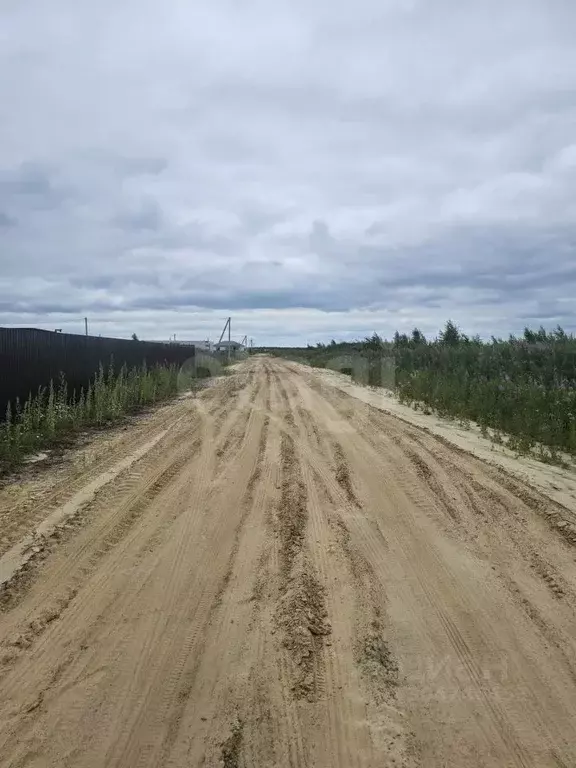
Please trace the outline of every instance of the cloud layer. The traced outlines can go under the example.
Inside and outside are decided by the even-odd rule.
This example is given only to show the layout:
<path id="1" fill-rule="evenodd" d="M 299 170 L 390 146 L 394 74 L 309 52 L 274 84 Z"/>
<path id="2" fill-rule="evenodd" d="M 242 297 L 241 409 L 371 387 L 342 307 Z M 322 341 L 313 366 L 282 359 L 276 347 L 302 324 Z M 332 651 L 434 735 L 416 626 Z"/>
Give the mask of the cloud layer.
<path id="1" fill-rule="evenodd" d="M 0 12 L 0 323 L 82 330 L 87 315 L 94 333 L 155 338 L 216 336 L 230 312 L 238 334 L 253 336 L 257 343 L 299 343 L 420 327 L 430 334 L 450 315 L 469 332 L 487 335 L 520 331 L 527 324 L 576 328 L 576 52 L 571 35 L 576 26 L 576 8 L 562 0 L 517 0 L 471 4 L 447 0 L 334 0 L 194 4 L 184 1 L 101 0 L 88 6 L 67 0 L 8 0 Z"/>

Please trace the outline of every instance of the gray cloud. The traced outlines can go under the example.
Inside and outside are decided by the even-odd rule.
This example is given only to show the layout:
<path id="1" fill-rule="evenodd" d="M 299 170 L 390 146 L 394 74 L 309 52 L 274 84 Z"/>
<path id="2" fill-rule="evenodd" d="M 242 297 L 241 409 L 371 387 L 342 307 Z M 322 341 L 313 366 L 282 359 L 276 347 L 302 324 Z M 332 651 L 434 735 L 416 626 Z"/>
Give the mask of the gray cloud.
<path id="1" fill-rule="evenodd" d="M 155 201 L 149 200 L 143 200 L 136 206 L 129 210 L 118 213 L 112 220 L 113 225 L 121 229 L 132 230 L 148 230 L 157 231 L 161 229 L 163 224 L 163 214 L 159 206 Z"/>
<path id="2" fill-rule="evenodd" d="M 87 314 L 96 333 L 202 336 L 218 334 L 221 317 L 232 312 L 258 340 L 291 342 L 408 329 L 416 323 L 430 334 L 450 315 L 470 333 L 507 335 L 531 323 L 559 323 L 575 331 L 576 247 L 576 54 L 570 34 L 576 25 L 576 7 L 560 0 L 465 4 L 450 0 L 362 0 L 355 4 L 317 0 L 278 5 L 256 0 L 237 6 L 223 0 L 202 7 L 171 0 L 163 6 L 126 0 L 82 6 L 67 0 L 31 0 L 4 8 L 0 60 L 0 323 L 72 328 Z"/>
<path id="3" fill-rule="evenodd" d="M 160 174 L 168 168 L 168 162 L 165 158 L 159 157 L 124 157 L 120 156 L 112 159 L 114 166 L 118 171 L 126 176 L 143 176 L 150 175 L 155 176 Z"/>
<path id="4" fill-rule="evenodd" d="M 62 204 L 69 194 L 65 188 L 56 184 L 53 179 L 53 172 L 40 164 L 32 162 L 24 162 L 15 167 L 0 170 L 0 204 L 18 209 L 39 210 L 53 210 Z"/>

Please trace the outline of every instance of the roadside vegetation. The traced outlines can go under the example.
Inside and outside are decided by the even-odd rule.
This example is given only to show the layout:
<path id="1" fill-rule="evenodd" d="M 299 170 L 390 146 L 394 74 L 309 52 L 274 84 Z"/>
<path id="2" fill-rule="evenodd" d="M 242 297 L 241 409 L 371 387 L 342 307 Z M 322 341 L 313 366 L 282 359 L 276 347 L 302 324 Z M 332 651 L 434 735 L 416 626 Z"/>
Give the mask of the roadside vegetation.
<path id="1" fill-rule="evenodd" d="M 68 442 L 76 435 L 85 430 L 110 425 L 147 406 L 167 400 L 192 384 L 193 376 L 177 366 L 156 366 L 151 368 L 143 367 L 127 369 L 124 365 L 117 374 L 112 367 L 107 371 L 101 366 L 97 374 L 87 388 L 70 393 L 65 377 L 32 395 L 23 404 L 18 400 L 13 404 L 9 404 L 3 421 L 0 425 L 0 469 L 14 468 L 28 456 L 44 449 Z"/>
<path id="2" fill-rule="evenodd" d="M 543 460 L 559 463 L 563 452 L 576 458 L 576 338 L 559 327 L 553 331 L 525 329 L 523 336 L 486 341 L 463 334 L 450 320 L 436 338 L 428 341 L 417 328 L 409 335 L 396 333 L 393 341 L 385 341 L 376 335 L 357 342 L 322 344 L 304 349 L 270 349 L 269 353 L 317 366 L 333 368 L 351 375 L 357 382 L 393 389 L 402 402 L 460 420 L 464 425 L 472 421 L 479 424 L 484 434 L 520 453 L 535 453 Z"/>

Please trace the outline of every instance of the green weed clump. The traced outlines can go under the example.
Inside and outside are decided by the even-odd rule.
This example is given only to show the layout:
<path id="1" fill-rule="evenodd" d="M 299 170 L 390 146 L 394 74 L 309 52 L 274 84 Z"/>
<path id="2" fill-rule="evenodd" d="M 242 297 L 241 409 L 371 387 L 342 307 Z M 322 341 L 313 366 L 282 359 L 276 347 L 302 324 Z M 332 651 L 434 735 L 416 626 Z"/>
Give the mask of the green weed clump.
<path id="1" fill-rule="evenodd" d="M 17 465 L 29 454 L 66 442 L 76 433 L 88 428 L 101 427 L 114 423 L 146 406 L 166 400 L 177 394 L 184 384 L 191 386 L 192 376 L 184 383 L 178 366 L 156 366 L 149 368 L 144 364 L 139 368 L 128 369 L 124 365 L 117 374 L 112 364 L 107 372 L 101 364 L 98 372 L 87 388 L 70 393 L 67 383 L 63 375 L 57 383 L 51 382 L 49 386 L 41 388 L 23 404 L 17 399 L 14 404 L 8 405 L 4 420 L 0 425 L 0 467 L 7 468 Z"/>

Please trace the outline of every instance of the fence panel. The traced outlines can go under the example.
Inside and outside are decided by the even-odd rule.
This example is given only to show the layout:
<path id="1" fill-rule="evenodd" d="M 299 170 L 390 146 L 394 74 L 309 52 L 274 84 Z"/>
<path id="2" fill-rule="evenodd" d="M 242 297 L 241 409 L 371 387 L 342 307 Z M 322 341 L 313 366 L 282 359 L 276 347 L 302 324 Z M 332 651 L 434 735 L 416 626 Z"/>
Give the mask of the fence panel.
<path id="1" fill-rule="evenodd" d="M 112 364 L 116 372 L 125 364 L 129 367 L 141 366 L 145 361 L 148 366 L 159 364 L 181 364 L 194 357 L 195 349 L 191 346 L 57 333 L 37 329 L 21 328 L 0 328 L 0 420 L 4 417 L 8 403 L 14 404 L 17 397 L 23 403 L 31 392 L 36 393 L 39 387 L 48 386 L 51 380 L 56 384 L 63 373 L 71 392 L 87 386 L 98 370 L 101 364 L 108 370 Z"/>

